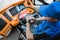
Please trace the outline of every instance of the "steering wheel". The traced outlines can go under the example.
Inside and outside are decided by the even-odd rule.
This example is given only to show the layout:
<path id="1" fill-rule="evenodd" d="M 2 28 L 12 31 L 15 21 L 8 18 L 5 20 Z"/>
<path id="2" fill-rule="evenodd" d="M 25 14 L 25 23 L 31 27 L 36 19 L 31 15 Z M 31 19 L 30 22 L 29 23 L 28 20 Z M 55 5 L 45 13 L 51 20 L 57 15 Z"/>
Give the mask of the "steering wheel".
<path id="1" fill-rule="evenodd" d="M 33 8 L 30 7 L 27 7 L 23 8 L 19 13 L 19 17 L 18 15 L 19 20 L 22 25 L 26 26 L 26 16 L 30 16 L 35 18 L 39 18 L 41 16 L 37 13 L 36 12 Z M 32 26 L 40 24 L 38 23 L 39 21 L 34 20 L 35 22 L 34 23 L 30 23 L 31 25 Z"/>
<path id="2" fill-rule="evenodd" d="M 33 8 L 29 7 L 26 7 L 24 8 L 20 11 L 18 15 L 19 21 L 21 25 L 21 27 L 19 27 L 22 31 L 22 33 L 26 36 L 25 32 L 26 34 L 26 16 L 29 16 L 37 18 L 41 17 L 40 14 L 37 13 Z M 35 32 L 35 26 L 36 28 L 39 24 L 40 26 L 41 21 L 36 21 L 35 19 L 35 22 L 31 24 L 30 22 L 31 26 L 30 24 L 31 31 L 32 33 Z M 33 30 L 34 30 L 34 31 L 33 32 Z"/>

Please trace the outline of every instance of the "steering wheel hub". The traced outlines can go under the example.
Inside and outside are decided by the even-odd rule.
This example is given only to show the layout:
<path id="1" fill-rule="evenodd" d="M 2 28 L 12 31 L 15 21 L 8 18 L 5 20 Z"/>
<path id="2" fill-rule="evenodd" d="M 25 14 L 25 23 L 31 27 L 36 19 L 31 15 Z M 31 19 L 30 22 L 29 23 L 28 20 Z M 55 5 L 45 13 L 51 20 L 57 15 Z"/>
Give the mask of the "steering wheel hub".
<path id="1" fill-rule="evenodd" d="M 22 25 L 26 25 L 26 16 L 30 16 L 35 18 L 39 18 L 41 16 L 37 13 L 36 12 L 33 8 L 27 7 L 25 8 L 21 11 L 19 13 L 19 20 Z M 32 19 L 30 21 L 29 19 L 29 23 L 31 24 L 31 26 L 38 24 L 38 21 L 37 21 L 33 19 Z"/>

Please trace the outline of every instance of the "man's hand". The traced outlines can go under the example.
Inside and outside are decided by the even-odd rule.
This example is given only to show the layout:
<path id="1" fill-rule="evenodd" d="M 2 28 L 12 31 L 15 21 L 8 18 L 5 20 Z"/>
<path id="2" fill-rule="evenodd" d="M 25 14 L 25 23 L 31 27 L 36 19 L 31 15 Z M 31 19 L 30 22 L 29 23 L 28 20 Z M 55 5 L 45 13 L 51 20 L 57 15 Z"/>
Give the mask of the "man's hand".
<path id="1" fill-rule="evenodd" d="M 36 18 L 34 19 L 38 21 L 39 20 L 45 20 L 45 17 L 39 17 L 41 18 Z"/>
<path id="2" fill-rule="evenodd" d="M 26 22 L 27 20 L 26 27 L 26 36 L 28 40 L 34 40 L 33 35 L 31 32 L 30 27 L 30 25 L 28 21 L 33 18 L 29 16 L 26 16 Z"/>
<path id="3" fill-rule="evenodd" d="M 26 16 L 26 20 L 27 22 L 32 19 L 36 19 L 35 18 L 30 16 Z"/>

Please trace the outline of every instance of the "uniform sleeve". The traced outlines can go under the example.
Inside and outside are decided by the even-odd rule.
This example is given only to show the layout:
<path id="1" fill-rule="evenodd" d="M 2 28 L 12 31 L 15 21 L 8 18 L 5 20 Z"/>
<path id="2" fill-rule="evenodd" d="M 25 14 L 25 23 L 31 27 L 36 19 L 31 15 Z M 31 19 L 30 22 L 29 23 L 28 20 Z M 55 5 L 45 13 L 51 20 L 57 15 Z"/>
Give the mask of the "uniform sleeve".
<path id="1" fill-rule="evenodd" d="M 40 23 L 40 25 L 36 27 L 35 28 L 35 33 L 33 34 L 40 34 L 44 33 L 45 30 L 44 29 L 47 25 L 48 22 L 46 21 L 42 21 L 44 22 Z M 49 24 L 48 23 L 48 25 L 49 25 Z"/>
<path id="2" fill-rule="evenodd" d="M 54 37 L 58 36 L 58 35 L 60 32 L 60 22 L 56 22 L 54 26 L 53 26 L 49 29 L 45 31 L 46 34 L 52 37 Z"/>

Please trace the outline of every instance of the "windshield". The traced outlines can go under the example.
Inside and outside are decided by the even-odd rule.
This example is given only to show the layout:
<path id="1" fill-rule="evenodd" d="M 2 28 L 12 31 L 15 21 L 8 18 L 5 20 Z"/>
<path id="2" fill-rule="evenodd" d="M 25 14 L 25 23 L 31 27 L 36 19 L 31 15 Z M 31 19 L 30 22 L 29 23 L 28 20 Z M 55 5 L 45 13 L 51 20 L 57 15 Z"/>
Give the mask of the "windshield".
<path id="1" fill-rule="evenodd" d="M 8 7 L 12 4 L 17 3 L 15 2 L 20 2 L 21 1 L 22 2 L 24 0 L 0 0 L 0 11 L 6 8 L 7 7 Z"/>

